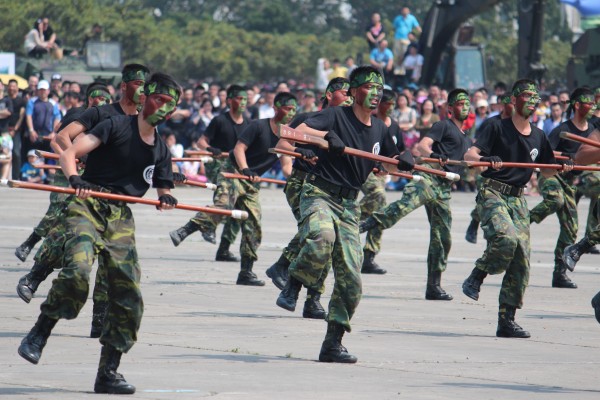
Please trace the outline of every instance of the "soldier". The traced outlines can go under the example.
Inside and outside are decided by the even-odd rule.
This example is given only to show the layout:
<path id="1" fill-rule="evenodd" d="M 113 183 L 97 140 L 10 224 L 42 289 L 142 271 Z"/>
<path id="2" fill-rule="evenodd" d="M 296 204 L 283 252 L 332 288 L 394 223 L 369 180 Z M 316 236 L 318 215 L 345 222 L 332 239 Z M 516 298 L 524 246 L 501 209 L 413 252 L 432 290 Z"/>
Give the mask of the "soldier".
<path id="1" fill-rule="evenodd" d="M 355 363 L 358 359 L 349 353 L 341 343 L 344 332 L 351 330 L 350 321 L 360 300 L 362 290 L 360 268 L 362 263 L 358 230 L 359 206 L 356 200 L 359 191 L 376 163 L 372 161 L 342 154 L 346 145 L 386 155 L 399 155 L 383 121 L 372 117 L 371 112 L 378 107 L 383 88 L 383 78 L 378 70 L 370 66 L 360 66 L 351 73 L 349 94 L 354 98 L 353 107 L 334 107 L 325 109 L 299 126 L 298 131 L 323 137 L 329 142 L 329 152 L 319 152 L 319 160 L 305 179 L 300 197 L 301 226 L 300 231 L 300 252 L 289 268 L 289 279 L 277 300 L 277 305 L 286 309 L 294 309 L 302 285 L 318 291 L 322 275 L 331 263 L 334 270 L 335 282 L 332 296 L 329 305 L 327 332 L 319 356 L 321 362 Z M 414 164 L 399 160 L 399 168 L 411 170 Z"/>
<path id="2" fill-rule="evenodd" d="M 512 117 L 514 110 L 514 106 L 512 103 L 510 94 L 503 94 L 499 96 L 499 100 L 502 104 L 503 108 L 501 113 L 488 118 L 480 126 L 476 133 L 475 140 L 478 140 L 480 133 L 487 129 L 488 124 L 494 123 L 498 123 L 503 119 Z M 476 206 L 471 213 L 471 221 L 467 229 L 465 237 L 466 241 L 475 244 L 477 243 L 477 233 L 480 222 L 479 217 Z M 476 181 L 477 190 L 480 190 L 482 179 L 481 174 L 477 174 Z"/>
<path id="3" fill-rule="evenodd" d="M 56 137 L 56 142 L 52 143 L 53 148 L 58 151 L 64 150 L 71 146 L 74 139 L 82 133 L 90 130 L 100 122 L 112 116 L 123 115 L 136 115 L 141 103 L 144 99 L 144 86 L 149 70 L 146 66 L 138 64 L 128 64 L 123 67 L 121 89 L 124 95 L 117 103 L 107 104 L 89 108 L 85 111 L 74 121 L 65 126 Z M 42 253 L 30 273 L 21 278 L 17 287 L 18 294 L 25 301 L 30 300 L 37 289 L 57 265 L 51 265 L 57 260 L 61 260 L 63 243 L 65 239 L 64 232 L 60 228 L 60 224 L 55 224 L 54 232 L 47 248 L 50 252 Z M 102 275 L 105 270 L 99 267 L 96 277 L 94 293 L 94 300 L 92 324 L 90 337 L 95 338 L 100 336 L 103 322 L 108 304 L 106 288 L 106 277 Z M 99 265 L 103 263 L 104 255 L 99 254 Z"/>
<path id="4" fill-rule="evenodd" d="M 295 160 L 291 174 L 286 183 L 284 191 L 288 203 L 298 224 L 300 223 L 300 205 L 299 201 L 302 187 L 305 177 L 312 169 L 315 163 L 315 158 L 318 151 L 314 146 L 304 145 L 297 145 L 296 147 L 286 140 L 280 140 L 276 146 L 301 153 L 304 158 Z M 280 290 L 284 289 L 288 279 L 288 268 L 290 264 L 297 256 L 300 250 L 299 246 L 300 232 L 298 232 L 283 251 L 278 261 L 265 271 L 267 275 Z M 349 81 L 345 78 L 333 78 L 328 84 L 324 95 L 321 109 L 331 107 L 351 105 L 351 99 L 348 95 Z M 329 268 L 328 266 L 324 273 L 318 290 L 307 288 L 307 295 L 303 310 L 303 318 L 325 319 L 326 313 L 320 302 L 320 297 L 325 288 L 324 284 Z M 290 123 L 290 127 L 295 128 L 319 112 L 301 113 Z"/>
<path id="5" fill-rule="evenodd" d="M 481 224 L 487 243 L 487 247 L 482 257 L 476 261 L 476 266 L 462 285 L 464 294 L 473 299 L 478 301 L 481 284 L 487 275 L 505 273 L 500 292 L 497 337 L 527 338 L 531 335 L 514 321 L 516 309 L 522 307 L 524 293 L 528 283 L 530 247 L 529 238 L 529 215 L 527 205 L 523 194 L 525 186 L 531 177 L 534 169 L 518 168 L 502 168 L 502 161 L 554 163 L 555 159 L 550 144 L 542 131 L 530 123 L 529 119 L 540 100 L 536 84 L 528 79 L 520 79 L 513 86 L 511 100 L 515 106 L 515 114 L 510 118 L 504 119 L 498 124 L 490 124 L 487 129 L 465 155 L 465 160 L 491 162 L 491 167 L 482 173 L 483 180 L 481 189 L 477 197 L 477 211 L 481 219 Z M 556 170 L 541 169 L 543 176 L 549 177 L 557 173 Z M 569 172 L 572 168 L 572 162 L 567 161 L 562 169 Z"/>
<path id="6" fill-rule="evenodd" d="M 160 200 L 159 210 L 172 209 L 178 202 L 169 192 L 173 187 L 170 151 L 158 134 L 156 126 L 167 119 L 175 109 L 182 89 L 169 75 L 157 73 L 151 76 L 144 89 L 146 97 L 142 113 L 137 116 L 116 116 L 102 122 L 80 138 L 61 155 L 61 165 L 77 195 L 70 198 L 66 217 L 67 235 L 64 252 L 64 265 L 41 308 L 41 313 L 35 325 L 19 346 L 19 354 L 31 363 L 37 364 L 52 329 L 60 318 L 75 319 L 87 298 L 89 274 L 96 254 L 101 251 L 105 256 L 105 263 L 99 268 L 106 268 L 110 295 L 108 312 L 100 341 L 103 345 L 94 388 L 95 393 L 133 394 L 136 388 L 117 372 L 122 353 L 127 352 L 135 343 L 143 311 L 143 303 L 139 285 L 141 271 L 137 258 L 134 234 L 135 229 L 131 211 L 125 202 L 88 197 L 90 189 L 142 197 L 152 184 L 156 189 Z M 75 158 L 89 153 L 83 176 L 77 174 Z"/>
<path id="7" fill-rule="evenodd" d="M 559 221 L 560 231 L 554 252 L 554 261 L 555 265 L 553 274 L 552 287 L 559 288 L 577 288 L 576 284 L 570 280 L 566 273 L 567 268 L 562 259 L 564 248 L 574 243 L 577 237 L 578 221 L 576 194 L 577 189 L 575 182 L 581 172 L 573 171 L 567 174 L 557 174 L 549 178 L 539 177 L 538 184 L 544 199 L 530 211 L 530 222 L 540 223 L 549 215 L 556 213 Z M 587 138 L 594 128 L 588 121 L 592 116 L 595 108 L 594 95 L 593 91 L 588 88 L 583 87 L 574 89 L 570 97 L 570 104 L 566 115 L 572 115 L 571 119 L 563 122 L 550 132 L 549 141 L 554 151 L 573 159 L 580 143 L 560 138 L 560 132 L 565 131 L 570 132 L 582 137 Z"/>
<path id="8" fill-rule="evenodd" d="M 231 85 L 227 90 L 227 97 L 226 102 L 229 110 L 212 119 L 206 130 L 198 140 L 198 146 L 212 153 L 214 157 L 213 162 L 207 163 L 205 167 L 207 176 L 211 182 L 216 183 L 218 175 L 222 167 L 223 163 L 218 157 L 224 152 L 228 152 L 232 151 L 240 135 L 250 122 L 248 118 L 244 115 L 246 108 L 248 97 L 246 89 L 238 85 Z M 240 224 L 238 220 L 233 218 L 228 218 L 225 223 L 223 230 L 219 247 L 216 254 L 216 261 L 225 261 L 236 262 L 241 261 L 228 249 L 234 241 L 240 229 Z"/>
<path id="9" fill-rule="evenodd" d="M 452 296 L 444 291 L 441 286 L 441 276 L 447 265 L 447 260 L 451 245 L 451 215 L 450 204 L 452 182 L 444 178 L 428 174 L 422 174 L 422 181 L 413 180 L 406 185 L 402 198 L 392 203 L 383 209 L 375 213 L 361 224 L 361 231 L 381 233 L 383 229 L 387 229 L 391 227 L 408 214 L 421 206 L 425 206 L 430 226 L 430 242 L 427 263 L 427 284 L 425 298 L 429 300 L 452 300 Z M 470 145 L 470 141 L 461 129 L 463 121 L 467 118 L 470 106 L 468 94 L 464 89 L 455 89 L 448 94 L 450 118 L 435 123 L 427 134 L 420 141 L 417 145 L 417 149 L 422 156 L 438 159 L 440 164 L 445 171 L 458 173 L 461 167 L 445 165 L 448 159 L 461 159 Z"/>
<path id="10" fill-rule="evenodd" d="M 213 197 L 214 207 L 229 209 L 234 207 L 248 212 L 249 216 L 247 220 L 242 221 L 242 238 L 240 246 L 241 266 L 236 285 L 264 286 L 264 281 L 258 279 L 252 271 L 254 262 L 258 259 L 256 253 L 262 238 L 260 222 L 261 218 L 261 210 L 259 200 L 259 177 L 270 169 L 277 160 L 277 156 L 268 152 L 268 149 L 277 146 L 279 125 L 288 124 L 294 117 L 297 106 L 296 98 L 289 93 L 282 92 L 277 95 L 274 101 L 275 117 L 252 121 L 241 134 L 233 150 L 221 168 L 221 172 L 241 173 L 248 176 L 250 180 L 227 179 L 220 173 L 217 179 L 217 189 Z M 173 243 L 176 247 L 188 236 L 194 232 L 200 230 L 205 240 L 214 243 L 216 227 L 222 221 L 223 217 L 218 215 L 209 215 L 205 213 L 198 213 L 186 225 L 169 233 Z M 281 160 L 283 172 L 288 175 L 291 170 L 291 161 L 289 157 L 283 156 Z"/>
<path id="11" fill-rule="evenodd" d="M 366 181 L 361 188 L 364 195 L 360 202 L 361 214 L 361 220 L 365 220 L 376 211 L 380 211 L 386 206 L 385 187 L 385 175 L 371 173 Z M 396 102 L 397 96 L 392 90 L 384 89 L 381 101 L 377 109 L 376 116 L 384 122 L 388 128 L 388 131 L 397 147 L 400 154 L 406 150 L 404 143 L 402 132 L 398 124 L 390 118 Z M 375 255 L 379 252 L 381 245 L 382 230 L 371 230 L 367 232 L 366 243 L 363 249 L 363 261 L 361 273 L 370 274 L 385 274 L 387 271 L 379 266 L 374 260 Z"/>

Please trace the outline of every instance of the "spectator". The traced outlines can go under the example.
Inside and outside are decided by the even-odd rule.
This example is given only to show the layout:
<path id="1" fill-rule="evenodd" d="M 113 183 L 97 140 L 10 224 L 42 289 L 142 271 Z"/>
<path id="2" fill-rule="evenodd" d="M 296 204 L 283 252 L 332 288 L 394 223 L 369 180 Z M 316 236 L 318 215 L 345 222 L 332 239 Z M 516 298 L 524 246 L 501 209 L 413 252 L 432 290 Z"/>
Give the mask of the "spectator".
<path id="1" fill-rule="evenodd" d="M 18 180 L 20 177 L 20 172 L 22 161 L 21 152 L 24 121 L 25 109 L 27 102 L 19 93 L 18 84 L 17 80 L 11 79 L 8 83 L 8 97 L 11 99 L 13 111 L 9 119 L 8 126 L 8 130 L 13 139 L 12 170 L 12 179 Z"/>
<path id="2" fill-rule="evenodd" d="M 304 93 L 304 96 L 301 102 L 301 107 L 298 109 L 297 114 L 312 112 L 319 110 L 316 104 L 315 92 L 309 90 Z"/>
<path id="3" fill-rule="evenodd" d="M 501 81 L 498 81 L 494 86 L 494 93 L 497 97 L 498 98 L 507 92 L 507 87 L 505 83 Z"/>
<path id="4" fill-rule="evenodd" d="M 379 43 L 378 47 L 372 50 L 370 54 L 370 62 L 374 67 L 379 68 L 383 72 L 386 82 L 390 82 L 393 78 L 393 67 L 394 57 L 392 51 L 388 47 L 388 43 L 385 39 L 380 42 Z"/>
<path id="5" fill-rule="evenodd" d="M 170 129 L 177 143 L 184 148 L 188 148 L 194 141 L 194 134 L 191 128 L 192 123 L 191 118 L 193 111 L 192 105 L 186 101 L 186 90 L 181 98 L 176 110 L 171 114 L 171 118 L 163 124 Z M 191 88 L 189 91 L 188 98 L 191 98 Z"/>
<path id="6" fill-rule="evenodd" d="M 215 83 L 212 83 L 209 87 L 208 91 L 209 95 L 209 100 L 210 98 L 213 107 L 213 111 L 219 110 L 218 109 L 220 105 L 220 100 L 218 94 L 219 94 L 220 87 L 221 86 Z"/>
<path id="7" fill-rule="evenodd" d="M 421 116 L 418 117 L 415 125 L 415 129 L 419 132 L 420 140 L 425 137 L 430 130 L 433 124 L 441 120 L 435 111 L 433 100 L 426 98 L 421 106 L 422 112 Z"/>
<path id="8" fill-rule="evenodd" d="M 478 129 L 482 122 L 488 118 L 488 109 L 489 105 L 488 101 L 484 99 L 479 99 L 476 104 L 475 117 L 475 125 L 474 125 L 476 130 Z"/>
<path id="9" fill-rule="evenodd" d="M 37 87 L 39 82 L 39 79 L 37 75 L 30 75 L 28 79 L 28 88 L 31 92 L 35 93 L 37 91 Z"/>
<path id="10" fill-rule="evenodd" d="M 333 58 L 333 66 L 332 71 L 329 75 L 329 80 L 336 78 L 346 78 L 348 75 L 348 69 L 344 66 L 341 63 L 339 59 L 335 58 L 334 60 Z"/>
<path id="11" fill-rule="evenodd" d="M 348 79 L 353 70 L 357 68 L 357 65 L 356 65 L 353 57 L 352 56 L 348 56 L 345 60 L 345 64 L 347 69 L 347 75 L 344 77 Z"/>
<path id="12" fill-rule="evenodd" d="M 62 89 L 62 77 L 60 74 L 56 73 L 51 76 L 50 86 L 50 90 L 55 92 L 61 99 L 64 95 L 64 93 Z"/>
<path id="13" fill-rule="evenodd" d="M 27 162 L 25 162 L 21 169 L 21 180 L 26 182 L 37 183 L 41 183 L 44 181 L 45 177 L 43 170 L 35 167 L 40 161 L 33 149 L 28 151 L 27 156 Z"/>
<path id="14" fill-rule="evenodd" d="M 47 151 L 51 151 L 49 144 L 51 140 L 43 140 L 42 138 L 52 139 L 59 124 L 61 119 L 61 115 L 58 106 L 49 102 L 49 83 L 45 80 L 41 80 L 38 85 L 37 97 L 30 99 L 26 107 L 26 121 L 28 132 L 29 143 L 27 145 L 27 149 L 39 149 Z"/>
<path id="15" fill-rule="evenodd" d="M 497 95 L 491 95 L 488 102 L 489 104 L 489 111 L 488 118 L 501 114 L 503 107 L 503 106 Z"/>
<path id="16" fill-rule="evenodd" d="M 377 13 L 373 13 L 371 19 L 371 24 L 367 27 L 366 32 L 367 42 L 369 46 L 370 52 L 378 46 L 379 42 L 385 38 L 385 34 L 383 26 L 381 23 L 381 16 Z"/>
<path id="17" fill-rule="evenodd" d="M 164 140 L 171 154 L 171 158 L 182 158 L 184 154 L 184 148 L 181 144 L 177 143 L 177 139 L 176 135 L 172 130 L 165 126 L 162 133 L 163 133 Z M 172 163 L 173 172 L 181 172 L 182 162 L 177 161 Z"/>
<path id="18" fill-rule="evenodd" d="M 244 112 L 245 118 L 254 119 L 258 119 L 258 106 L 257 102 L 259 97 L 256 92 L 254 88 L 251 87 L 247 89 L 248 100 L 246 109 Z"/>
<path id="19" fill-rule="evenodd" d="M 198 85 L 194 88 L 193 95 L 192 106 L 194 110 L 198 110 L 202 107 L 201 106 L 203 99 L 203 95 L 205 91 L 203 86 L 202 85 Z"/>
<path id="20" fill-rule="evenodd" d="M 13 147 L 13 141 L 11 136 L 8 131 L 0 133 L 0 179 L 9 179 L 11 170 Z"/>
<path id="21" fill-rule="evenodd" d="M 564 91 L 559 92 L 559 102 L 561 106 L 562 112 L 562 121 L 566 121 L 569 117 L 566 113 L 567 110 L 570 104 L 570 93 L 567 91 L 562 90 Z"/>
<path id="22" fill-rule="evenodd" d="M 90 29 L 86 32 L 84 36 L 84 40 L 81 48 L 80 53 L 85 55 L 86 47 L 88 42 L 93 41 L 103 42 L 107 40 L 106 39 L 102 25 L 98 23 L 94 23 Z"/>
<path id="23" fill-rule="evenodd" d="M 82 92 L 81 87 L 81 86 L 78 82 L 74 81 L 73 80 L 70 84 L 69 89 L 71 92 L 80 93 Z"/>
<path id="24" fill-rule="evenodd" d="M 24 44 L 25 52 L 29 57 L 40 58 L 49 52 L 51 45 L 44 40 L 43 31 L 43 23 L 42 19 L 37 19 L 34 23 L 32 29 L 26 34 Z"/>
<path id="25" fill-rule="evenodd" d="M 198 114 L 194 123 L 197 125 L 201 123 L 204 128 L 202 131 L 204 131 L 214 117 L 212 110 L 213 109 L 212 104 L 213 104 L 210 99 L 204 99 L 201 104 L 199 111 L 198 109 Z"/>
<path id="26" fill-rule="evenodd" d="M 405 72 L 402 68 L 402 64 L 404 56 L 410 43 L 409 35 L 415 30 L 421 33 L 421 28 L 416 18 L 410 13 L 410 9 L 406 6 L 401 7 L 401 14 L 395 17 L 393 24 L 395 30 L 394 41 L 394 53 L 396 57 L 396 61 L 395 64 L 397 68 L 395 72 L 396 75 L 405 75 Z"/>
<path id="27" fill-rule="evenodd" d="M 316 89 L 320 92 L 324 93 L 326 89 L 329 82 L 329 76 L 333 70 L 330 66 L 329 60 L 325 58 L 319 58 L 317 64 L 317 68 Z"/>
<path id="28" fill-rule="evenodd" d="M 275 117 L 274 103 L 275 93 L 271 91 L 267 91 L 265 94 L 264 99 L 265 100 L 263 104 L 259 106 L 259 119 L 270 118 Z"/>
<path id="29" fill-rule="evenodd" d="M 406 148 L 412 150 L 419 140 L 419 136 L 417 131 L 414 128 L 416 124 L 417 114 L 415 110 L 408 106 L 409 102 L 408 97 L 404 94 L 399 94 L 397 101 L 397 108 L 393 111 L 392 116 L 396 121 L 400 127 L 402 131 Z"/>
<path id="30" fill-rule="evenodd" d="M 275 90 L 275 92 L 276 94 L 284 92 L 286 93 L 290 93 L 290 89 L 287 83 L 285 82 L 279 82 Z M 226 99 L 226 96 L 225 97 Z"/>
<path id="31" fill-rule="evenodd" d="M 58 60 L 62 59 L 63 55 L 63 51 L 61 41 L 57 38 L 55 33 L 49 22 L 49 18 L 45 17 L 42 19 L 43 37 L 44 41 L 46 42 L 53 58 Z"/>
<path id="32" fill-rule="evenodd" d="M 544 120 L 542 129 L 547 136 L 549 136 L 550 132 L 564 121 L 562 120 L 563 110 L 561 104 L 555 102 L 551 104 L 550 109 L 550 116 Z"/>
<path id="33" fill-rule="evenodd" d="M 9 96 L 5 96 L 5 88 L 3 83 L 0 79 L 0 134 L 8 133 L 8 129 L 10 118 L 13 112 L 13 107 L 12 102 Z M 12 151 L 12 145 L 11 148 Z"/>
<path id="34" fill-rule="evenodd" d="M 220 115 L 226 113 L 229 109 L 226 101 L 227 97 L 227 93 L 226 89 L 222 88 L 220 88 L 218 94 L 219 102 L 219 106 L 215 111 L 213 108 L 213 112 L 215 115 Z"/>
<path id="35" fill-rule="evenodd" d="M 418 49 L 417 45 L 411 44 L 408 48 L 408 52 L 407 56 L 403 59 L 403 67 L 405 71 L 405 79 L 404 86 L 407 86 L 411 84 L 416 84 L 420 80 L 422 67 L 423 65 L 424 59 L 422 55 L 418 54 Z"/>

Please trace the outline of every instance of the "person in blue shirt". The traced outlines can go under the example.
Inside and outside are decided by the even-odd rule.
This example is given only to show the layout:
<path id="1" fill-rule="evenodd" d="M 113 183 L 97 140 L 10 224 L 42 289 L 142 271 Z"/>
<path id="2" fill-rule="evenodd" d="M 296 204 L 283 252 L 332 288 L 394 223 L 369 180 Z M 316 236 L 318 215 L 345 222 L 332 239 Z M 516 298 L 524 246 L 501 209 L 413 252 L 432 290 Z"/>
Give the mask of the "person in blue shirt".
<path id="1" fill-rule="evenodd" d="M 396 75 L 404 75 L 402 64 L 403 59 L 410 43 L 410 39 L 409 35 L 414 31 L 421 32 L 421 28 L 416 18 L 410 13 L 410 9 L 406 6 L 401 7 L 401 14 L 395 17 L 393 21 L 393 26 L 395 31 L 393 52 L 396 57 L 395 65 L 397 66 Z"/>
<path id="2" fill-rule="evenodd" d="M 28 152 L 27 157 L 28 161 L 24 163 L 21 169 L 21 180 L 25 182 L 38 183 L 43 183 L 44 177 L 44 171 L 34 166 L 39 161 L 34 149 L 33 149 Z"/>
<path id="3" fill-rule="evenodd" d="M 388 43 L 386 39 L 380 41 L 377 48 L 373 49 L 370 54 L 370 64 L 376 68 L 380 69 L 383 73 L 386 82 L 390 82 L 393 77 L 394 56 L 392 52 L 388 47 Z"/>

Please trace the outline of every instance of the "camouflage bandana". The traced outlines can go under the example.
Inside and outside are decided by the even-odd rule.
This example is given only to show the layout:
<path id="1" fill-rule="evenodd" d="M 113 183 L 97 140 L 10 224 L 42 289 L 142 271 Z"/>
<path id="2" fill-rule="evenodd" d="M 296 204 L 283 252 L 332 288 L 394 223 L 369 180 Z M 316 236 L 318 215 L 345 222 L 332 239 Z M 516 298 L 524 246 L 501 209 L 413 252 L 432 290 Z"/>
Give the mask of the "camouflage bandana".
<path id="1" fill-rule="evenodd" d="M 455 104 L 456 102 L 465 100 L 470 102 L 469 96 L 465 93 L 461 92 L 453 99 L 449 99 L 448 104 L 451 106 Z"/>
<path id="2" fill-rule="evenodd" d="M 597 88 L 596 88 L 594 93 L 595 93 L 596 96 L 600 95 L 600 87 L 599 87 Z"/>
<path id="3" fill-rule="evenodd" d="M 511 98 L 510 94 L 503 94 L 505 95 L 501 95 L 500 100 L 502 104 L 510 104 L 511 102 Z"/>
<path id="4" fill-rule="evenodd" d="M 277 107 L 278 108 L 286 106 L 292 106 L 297 107 L 297 103 L 295 99 L 291 98 L 290 98 L 283 102 L 283 103 L 279 101 L 274 104 L 276 108 Z"/>
<path id="5" fill-rule="evenodd" d="M 122 74 L 122 81 L 124 82 L 128 82 L 138 80 L 146 81 L 148 76 L 148 75 L 145 71 L 141 70 L 129 70 Z"/>
<path id="6" fill-rule="evenodd" d="M 151 84 L 146 84 L 145 89 L 145 93 L 147 97 L 153 94 L 164 94 L 169 96 L 173 98 L 177 103 L 179 99 L 179 93 L 178 89 L 173 87 L 161 84 L 156 82 L 149 83 Z"/>
<path id="7" fill-rule="evenodd" d="M 347 90 L 350 88 L 350 84 L 347 82 L 337 82 L 327 87 L 326 92 L 331 92 L 331 93 L 335 92 L 339 90 Z"/>
<path id="8" fill-rule="evenodd" d="M 247 97 L 247 91 L 245 90 L 233 90 L 229 95 L 228 93 L 227 98 L 232 99 L 230 98 L 235 98 L 239 96 Z"/>
<path id="9" fill-rule="evenodd" d="M 102 97 L 110 98 L 111 97 L 109 93 L 108 92 L 103 90 L 97 89 L 98 90 L 94 90 L 90 93 L 89 97 L 93 98 Z"/>
<path id="10" fill-rule="evenodd" d="M 513 90 L 512 94 L 514 97 L 518 97 L 520 95 L 524 92 L 528 91 L 530 92 L 534 92 L 537 96 L 538 92 L 538 88 L 535 84 L 531 84 L 527 83 L 529 84 L 524 84 L 517 87 Z"/>
<path id="11" fill-rule="evenodd" d="M 383 78 L 379 73 L 371 72 L 367 74 L 360 74 L 354 77 L 354 79 L 350 83 L 350 88 L 356 88 L 364 84 L 370 83 L 374 83 L 379 84 L 383 86 L 384 83 Z"/>
<path id="12" fill-rule="evenodd" d="M 574 99 L 571 99 L 570 104 L 573 105 L 577 102 L 582 103 L 594 103 L 595 101 L 595 99 L 593 95 L 581 95 Z"/>

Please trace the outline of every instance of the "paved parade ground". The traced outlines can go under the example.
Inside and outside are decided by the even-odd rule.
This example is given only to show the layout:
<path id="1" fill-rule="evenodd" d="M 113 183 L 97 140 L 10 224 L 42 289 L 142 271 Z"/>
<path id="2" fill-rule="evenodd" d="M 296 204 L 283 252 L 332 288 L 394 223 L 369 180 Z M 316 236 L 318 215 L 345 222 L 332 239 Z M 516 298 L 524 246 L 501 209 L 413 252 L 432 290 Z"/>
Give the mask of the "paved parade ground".
<path id="1" fill-rule="evenodd" d="M 254 272 L 267 281 L 265 288 L 235 286 L 239 264 L 213 261 L 217 246 L 204 242 L 198 232 L 174 249 L 167 232 L 184 224 L 192 214 L 185 211 L 158 212 L 152 206 L 132 206 L 136 222 L 145 311 L 137 344 L 123 357 L 119 371 L 138 389 L 133 398 L 148 399 L 389 399 L 599 399 L 600 385 L 596 369 L 600 361 L 600 330 L 589 301 L 600 288 L 600 256 L 585 255 L 570 275 L 579 289 L 551 289 L 554 245 L 559 231 L 556 215 L 532 227 L 531 276 L 523 310 L 518 310 L 516 321 L 533 335 L 530 339 L 500 339 L 495 336 L 501 275 L 486 278 L 478 303 L 462 295 L 461 285 L 486 245 L 480 230 L 476 246 L 463 240 L 475 194 L 455 192 L 452 201 L 453 219 L 453 245 L 442 286 L 455 297 L 450 303 L 424 300 L 429 227 L 423 207 L 383 234 L 383 252 L 375 259 L 390 272 L 383 276 L 363 276 L 363 298 L 352 321 L 353 332 L 344 336 L 343 344 L 360 360 L 354 365 L 316 363 L 326 328 L 324 321 L 302 319 L 303 290 L 295 313 L 291 313 L 274 305 L 279 292 L 264 274 L 296 231 L 295 222 L 280 189 L 262 189 L 263 238 Z M 0 187 L 0 399 L 65 399 L 104 398 L 92 392 L 101 347 L 96 339 L 88 339 L 92 307 L 91 297 L 76 320 L 58 322 L 37 366 L 30 364 L 16 353 L 21 340 L 33 326 L 51 283 L 50 279 L 43 283 L 30 304 L 24 303 L 14 292 L 18 279 L 32 266 L 33 253 L 25 264 L 14 256 L 14 248 L 27 238 L 48 207 L 48 193 Z M 212 202 L 210 190 L 178 187 L 174 192 L 180 203 L 206 205 Z M 589 200 L 583 199 L 579 206 L 581 220 L 585 222 Z M 334 278 L 330 275 L 322 304 L 327 305 Z M 402 192 L 388 192 L 388 202 L 400 197 Z M 541 198 L 533 196 L 527 198 L 531 209 Z M 238 255 L 239 238 L 232 250 Z"/>

